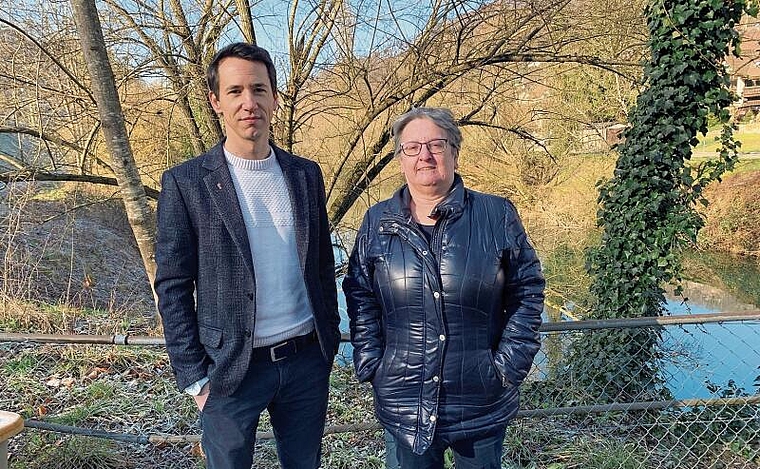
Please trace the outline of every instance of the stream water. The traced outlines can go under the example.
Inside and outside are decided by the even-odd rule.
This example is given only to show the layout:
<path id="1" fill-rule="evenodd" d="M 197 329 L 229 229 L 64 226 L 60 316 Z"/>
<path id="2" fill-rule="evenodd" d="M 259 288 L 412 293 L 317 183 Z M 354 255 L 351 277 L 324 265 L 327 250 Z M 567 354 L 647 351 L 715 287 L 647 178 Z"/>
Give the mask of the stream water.
<path id="1" fill-rule="evenodd" d="M 667 326 L 662 334 L 665 353 L 663 377 L 674 398 L 683 399 L 732 396 L 738 393 L 755 394 L 760 380 L 760 323 L 746 321 L 697 325 Z M 684 282 L 684 296 L 688 300 L 670 295 L 666 305 L 668 313 L 672 315 L 681 315 L 760 310 L 760 262 L 752 259 L 743 259 L 715 253 L 701 253 L 687 256 L 687 277 L 695 279 Z M 340 329 L 348 331 L 345 300 L 338 281 L 339 305 L 342 320 Z M 352 350 L 351 344 L 342 344 L 339 363 L 349 364 Z M 547 355 L 542 351 L 536 359 L 540 372 Z"/>
<path id="2" fill-rule="evenodd" d="M 696 325 L 685 325 L 667 328 L 663 338 L 666 351 L 672 352 L 664 369 L 666 381 L 675 398 L 680 399 L 690 398 L 731 397 L 738 394 L 755 394 L 760 383 L 760 324 L 757 320 Z M 667 308 L 671 315 L 718 313 L 760 310 L 760 269 L 756 261 L 713 255 L 707 256 L 715 275 L 704 277 L 714 281 L 684 282 L 684 296 L 689 299 L 685 302 L 672 296 L 668 299 Z"/>

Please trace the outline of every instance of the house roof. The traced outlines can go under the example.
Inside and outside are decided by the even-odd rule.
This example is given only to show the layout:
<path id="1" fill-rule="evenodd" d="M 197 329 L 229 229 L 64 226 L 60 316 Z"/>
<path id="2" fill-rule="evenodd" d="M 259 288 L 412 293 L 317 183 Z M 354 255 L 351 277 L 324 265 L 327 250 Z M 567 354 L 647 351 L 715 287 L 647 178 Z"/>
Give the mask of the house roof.
<path id="1" fill-rule="evenodd" d="M 732 75 L 744 78 L 749 78 L 756 79 L 760 78 L 760 24 L 755 23 L 742 27 L 740 31 L 742 38 L 740 49 L 741 53 L 741 57 L 736 57 L 729 55 L 726 60 Z"/>

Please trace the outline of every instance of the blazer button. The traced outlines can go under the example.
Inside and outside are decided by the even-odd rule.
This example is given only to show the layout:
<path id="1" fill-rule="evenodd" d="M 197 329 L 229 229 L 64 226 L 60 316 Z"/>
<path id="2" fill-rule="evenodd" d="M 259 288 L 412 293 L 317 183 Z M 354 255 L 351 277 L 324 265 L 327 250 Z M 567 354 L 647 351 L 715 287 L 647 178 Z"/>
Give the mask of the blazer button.
<path id="1" fill-rule="evenodd" d="M 251 336 L 251 332 L 250 330 L 246 330 L 244 334 L 246 338 L 250 338 Z"/>

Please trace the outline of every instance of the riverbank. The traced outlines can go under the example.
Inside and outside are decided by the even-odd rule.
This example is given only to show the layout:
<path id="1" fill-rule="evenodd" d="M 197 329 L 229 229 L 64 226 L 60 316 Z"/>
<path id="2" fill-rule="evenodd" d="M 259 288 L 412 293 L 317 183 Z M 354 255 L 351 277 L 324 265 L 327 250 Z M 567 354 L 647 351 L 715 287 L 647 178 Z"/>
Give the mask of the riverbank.
<path id="1" fill-rule="evenodd" d="M 710 203 L 703 211 L 706 223 L 699 235 L 698 241 L 700 246 L 708 250 L 729 252 L 735 254 L 757 257 L 760 262 L 760 170 L 741 172 L 729 175 L 722 182 L 709 186 L 705 192 L 705 197 Z"/>
<path id="2" fill-rule="evenodd" d="M 29 191 L 8 195 L 5 215 L 10 221 L 25 218 L 6 234 L 5 278 L 0 329 L 8 331 L 54 332 L 88 334 L 160 334 L 147 323 L 153 310 L 137 253 L 129 241 L 131 234 L 116 201 L 102 201 L 103 194 L 87 194 L 53 184 L 29 186 Z M 177 390 L 162 349 L 107 346 L 0 345 L 3 384 L 0 388 L 0 408 L 21 412 L 27 418 L 133 434 L 171 433 L 198 434 L 197 417 L 192 402 Z M 566 305 L 569 294 L 573 303 L 582 304 L 578 297 L 587 294 L 587 277 L 583 268 L 583 249 L 595 241 L 596 181 L 611 173 L 615 159 L 609 155 L 581 155 L 565 162 L 554 184 L 515 187 L 509 194 L 519 205 L 530 234 L 538 246 L 546 269 L 551 301 Z M 516 463 L 513 467 L 552 467 L 555 460 L 571 461 L 564 467 L 607 468 L 610 460 L 624 461 L 631 468 L 632 448 L 637 449 L 636 463 L 659 458 L 659 447 L 649 450 L 620 432 L 610 435 L 589 432 L 596 423 L 589 417 L 579 420 L 554 418 L 517 423 L 508 437 L 506 458 Z M 116 469 L 151 467 L 159 460 L 166 469 L 202 468 L 196 445 L 188 443 L 154 446 L 123 444 L 31 430 L 12 442 L 12 467 L 32 469 L 46 467 Z M 328 436 L 325 440 L 325 468 L 381 468 L 384 448 L 380 431 Z M 349 368 L 337 367 L 333 377 L 328 426 L 373 421 L 370 386 L 357 384 Z M 729 220 L 739 219 L 757 203 L 759 172 L 744 167 L 710 189 L 712 208 L 729 207 Z M 273 444 L 261 442 L 257 449 L 257 468 L 277 468 Z M 543 386 L 535 385 L 535 408 L 550 403 Z M 709 222 L 724 230 L 726 214 L 707 214 Z M 699 265 L 705 276 L 718 276 L 716 269 Z M 731 271 L 720 277 L 721 282 L 728 285 Z M 748 193 L 747 206 L 736 204 Z M 729 224 L 745 230 L 744 221 Z M 727 232 L 726 238 L 739 236 L 736 230 Z M 574 435 L 592 435 L 581 442 Z M 598 462 L 588 460 L 596 454 Z M 669 451 L 661 460 L 671 458 Z"/>

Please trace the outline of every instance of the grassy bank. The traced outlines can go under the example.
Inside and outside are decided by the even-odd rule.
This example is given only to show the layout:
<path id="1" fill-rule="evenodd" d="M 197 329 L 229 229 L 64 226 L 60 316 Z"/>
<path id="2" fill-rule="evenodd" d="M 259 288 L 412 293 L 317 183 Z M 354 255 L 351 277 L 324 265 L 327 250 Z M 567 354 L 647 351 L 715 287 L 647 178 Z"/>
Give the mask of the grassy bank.
<path id="1" fill-rule="evenodd" d="M 0 408 L 21 412 L 25 418 L 133 435 L 199 435 L 197 413 L 191 399 L 176 389 L 164 350 L 160 347 L 93 345 L 40 345 L 0 343 L 0 372 L 4 384 L 0 389 Z M 573 415 L 555 414 L 517 420 L 508 428 L 501 467 L 511 469 L 640 469 L 644 467 L 683 469 L 698 467 L 750 467 L 759 462 L 760 452 L 752 442 L 738 438 L 752 430 L 742 426 L 739 432 L 727 434 L 721 429 L 703 427 L 700 413 L 694 412 L 699 421 L 688 420 L 690 414 L 673 411 L 650 414 L 651 420 L 643 418 L 641 414 L 612 412 L 599 415 L 580 413 Z M 28 429 L 11 441 L 11 469 L 147 469 L 201 469 L 205 466 L 196 443 L 135 444 Z M 384 467 L 384 444 L 381 430 L 326 435 L 323 441 L 323 467 L 330 469 L 378 469 Z M 337 366 L 333 368 L 327 426 L 374 421 L 370 387 L 357 383 L 350 368 Z M 529 381 L 523 386 L 522 408 L 534 410 L 551 408 L 561 403 L 572 407 L 573 384 L 566 377 L 560 375 L 541 381 Z M 259 441 L 256 448 L 254 468 L 273 469 L 278 467 L 275 448 L 271 441 Z M 720 415 L 721 420 L 707 420 L 712 424 L 737 417 L 730 410 Z M 264 415 L 259 430 L 269 430 L 268 419 Z M 725 441 L 732 442 L 733 446 L 724 450 Z M 737 420 L 735 427 L 746 424 L 744 420 Z M 7 330 L 7 323 L 0 323 L 0 328 Z M 713 432 L 719 432 L 718 445 Z"/>
<path id="2" fill-rule="evenodd" d="M 24 417 L 60 424 L 133 435 L 200 435 L 197 412 L 191 399 L 177 390 L 163 347 L 110 346 L 106 345 L 54 345 L 0 344 L 0 360 L 4 384 L 0 392 L 0 408 L 21 413 Z M 204 467 L 197 443 L 139 445 L 89 437 L 66 435 L 27 428 L 22 435 L 11 440 L 11 469 L 101 469 L 142 468 L 187 469 Z M 365 431 L 325 436 L 324 462 L 329 468 L 382 468 L 383 445 L 380 431 Z M 356 383 L 350 369 L 336 366 L 331 378 L 331 393 L 327 426 L 372 421 L 371 396 L 367 388 Z M 255 467 L 264 469 L 277 468 L 276 451 L 271 441 L 259 441 L 256 446 Z M 258 430 L 271 430 L 265 414 Z"/>
<path id="3" fill-rule="evenodd" d="M 741 142 L 741 151 L 744 153 L 760 153 L 760 123 L 754 120 L 748 120 L 739 124 L 735 136 L 737 141 Z M 719 146 L 717 139 L 720 135 L 720 129 L 714 128 L 708 131 L 707 135 L 698 137 L 699 141 L 698 145 L 694 147 L 695 156 L 702 157 L 711 156 L 715 154 L 716 150 Z"/>

